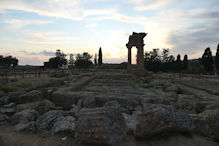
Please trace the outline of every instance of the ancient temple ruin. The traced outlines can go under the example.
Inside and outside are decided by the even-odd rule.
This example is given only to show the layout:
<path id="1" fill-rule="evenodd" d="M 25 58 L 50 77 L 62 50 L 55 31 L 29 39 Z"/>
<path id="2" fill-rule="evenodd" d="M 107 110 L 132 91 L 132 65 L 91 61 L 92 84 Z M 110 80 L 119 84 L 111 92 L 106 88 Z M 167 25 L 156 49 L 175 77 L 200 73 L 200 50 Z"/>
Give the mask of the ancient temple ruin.
<path id="1" fill-rule="evenodd" d="M 144 47 L 145 43 L 144 45 L 144 39 L 143 41 L 144 37 L 148 34 L 146 33 L 137 33 L 133 32 L 133 34 L 129 36 L 129 41 L 126 45 L 126 46 L 128 49 L 128 67 L 127 65 L 128 70 L 132 69 L 131 52 L 132 47 L 134 47 L 134 45 L 137 49 L 137 68 L 141 70 L 145 69 L 144 68 Z"/>

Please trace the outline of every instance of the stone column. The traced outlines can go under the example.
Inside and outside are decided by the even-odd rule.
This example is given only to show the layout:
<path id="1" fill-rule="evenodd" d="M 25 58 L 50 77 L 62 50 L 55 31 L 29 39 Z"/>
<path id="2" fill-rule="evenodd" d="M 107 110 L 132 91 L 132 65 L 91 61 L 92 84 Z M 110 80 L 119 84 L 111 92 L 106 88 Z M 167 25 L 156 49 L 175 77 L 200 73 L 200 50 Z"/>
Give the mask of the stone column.
<path id="1" fill-rule="evenodd" d="M 127 68 L 130 69 L 131 67 L 132 62 L 131 59 L 131 47 L 127 46 L 128 50 L 128 61 Z"/>
<path id="2" fill-rule="evenodd" d="M 139 69 L 144 69 L 144 44 L 140 45 L 138 45 L 137 48 L 137 65 Z"/>

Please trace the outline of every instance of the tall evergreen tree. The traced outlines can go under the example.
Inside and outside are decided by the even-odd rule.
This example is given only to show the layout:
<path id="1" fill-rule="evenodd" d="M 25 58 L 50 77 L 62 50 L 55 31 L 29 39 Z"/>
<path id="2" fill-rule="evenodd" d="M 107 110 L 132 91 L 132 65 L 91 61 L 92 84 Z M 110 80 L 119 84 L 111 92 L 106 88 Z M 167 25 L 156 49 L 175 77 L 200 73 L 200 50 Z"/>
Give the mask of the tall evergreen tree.
<path id="1" fill-rule="evenodd" d="M 183 69 L 186 70 L 188 69 L 188 55 L 184 55 L 183 65 Z"/>
<path id="2" fill-rule="evenodd" d="M 182 63 L 180 54 L 177 55 L 176 66 L 176 70 L 179 71 L 182 69 Z"/>
<path id="3" fill-rule="evenodd" d="M 102 50 L 100 46 L 98 57 L 99 57 L 98 60 L 98 65 L 101 66 L 102 64 Z"/>
<path id="4" fill-rule="evenodd" d="M 212 55 L 212 53 L 209 47 L 207 48 L 206 48 L 204 53 L 202 57 L 201 63 L 202 63 L 205 69 L 208 73 L 212 73 L 214 69 L 214 61 Z"/>
<path id="5" fill-rule="evenodd" d="M 216 69 L 219 74 L 219 43 L 218 45 L 216 54 L 215 63 Z"/>

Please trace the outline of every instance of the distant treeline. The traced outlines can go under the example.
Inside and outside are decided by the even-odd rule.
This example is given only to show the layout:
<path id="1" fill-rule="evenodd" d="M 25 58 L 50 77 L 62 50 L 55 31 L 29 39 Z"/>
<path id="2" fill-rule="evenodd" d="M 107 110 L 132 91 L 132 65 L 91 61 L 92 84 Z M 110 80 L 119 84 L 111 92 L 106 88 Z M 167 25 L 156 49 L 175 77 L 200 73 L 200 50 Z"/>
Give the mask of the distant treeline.
<path id="1" fill-rule="evenodd" d="M 54 57 L 50 58 L 48 62 L 44 62 L 44 66 L 48 68 L 68 68 L 72 69 L 73 68 L 89 68 L 94 66 L 101 66 L 102 64 L 102 50 L 100 47 L 98 55 L 98 60 L 97 58 L 97 54 L 95 54 L 94 63 L 90 60 L 94 57 L 93 56 L 86 52 L 82 53 L 83 54 L 78 54 L 75 56 L 72 54 L 70 54 L 70 56 L 69 60 L 66 59 L 66 55 L 60 50 L 56 50 L 56 57 Z"/>
<path id="2" fill-rule="evenodd" d="M 161 53 L 160 54 L 159 49 L 154 49 L 150 52 L 146 52 L 144 56 L 144 60 L 145 68 L 148 70 L 155 72 L 179 72 L 190 73 L 201 74 L 199 73 L 206 74 L 215 74 L 215 72 L 219 73 L 219 45 L 218 43 L 217 51 L 215 56 L 213 56 L 211 51 L 209 47 L 205 49 L 204 54 L 203 52 L 202 58 L 197 59 L 189 60 L 187 55 L 184 55 L 184 57 L 182 61 L 181 58 L 180 54 L 177 55 L 177 59 L 172 55 L 169 54 L 169 49 L 163 49 Z"/>
<path id="3" fill-rule="evenodd" d="M 146 69 L 151 71 L 156 72 L 163 71 L 161 72 L 173 71 L 178 72 L 183 70 L 187 70 L 188 66 L 188 56 L 186 55 L 184 55 L 184 58 L 182 62 L 180 54 L 178 55 L 176 61 L 174 56 L 169 54 L 169 49 L 163 49 L 161 54 L 160 52 L 159 54 L 159 49 L 153 49 L 152 51 L 148 52 L 145 53 L 144 58 L 144 64 Z"/>
<path id="4" fill-rule="evenodd" d="M 210 49 L 211 48 L 206 48 L 202 56 L 202 58 L 190 60 L 188 60 L 188 55 L 184 55 L 182 60 L 180 54 L 178 54 L 176 58 L 172 55 L 170 55 L 169 49 L 164 49 L 161 51 L 158 49 L 153 49 L 153 50 L 149 52 L 145 52 L 144 57 L 144 66 L 147 70 L 155 72 L 177 72 L 188 73 L 201 74 L 199 73 L 206 74 L 214 74 L 215 72 L 219 72 L 219 44 L 218 44 L 216 56 L 214 58 Z M 92 60 L 93 56 L 86 52 L 82 54 L 78 54 L 74 56 L 71 53 L 69 61 L 66 59 L 66 55 L 60 50 L 56 50 L 56 57 L 50 58 L 48 62 L 44 62 L 44 66 L 50 68 L 85 68 L 96 67 L 104 69 L 126 69 L 127 67 L 127 62 L 124 62 L 120 64 L 103 64 L 102 61 L 102 50 L 100 47 L 98 55 L 98 59 L 97 60 L 97 55 L 96 53 L 94 59 L 93 63 Z"/>
<path id="5" fill-rule="evenodd" d="M 144 57 L 144 66 L 147 70 L 155 72 L 177 72 L 197 74 L 212 74 L 219 73 L 219 45 L 218 43 L 216 54 L 217 55 L 213 56 L 210 48 L 209 47 L 205 49 L 203 54 L 201 58 L 197 59 L 188 60 L 188 56 L 184 55 L 182 60 L 179 53 L 176 58 L 172 55 L 170 55 L 169 49 L 162 49 L 162 52 L 158 49 L 154 49 L 149 52 L 145 52 Z M 86 52 L 80 54 L 74 55 L 70 54 L 70 58 L 66 60 L 66 55 L 60 50 L 56 50 L 55 57 L 50 58 L 48 62 L 44 62 L 44 67 L 49 68 L 61 68 L 65 69 L 80 68 L 90 68 L 92 67 L 106 69 L 127 69 L 127 61 L 120 64 L 104 64 L 102 60 L 103 55 L 102 54 L 102 50 L 100 47 L 98 54 L 98 56 L 96 53 L 93 62 L 91 61 L 93 56 Z M 0 54 L 0 67 L 7 68 L 14 67 L 18 65 L 18 59 L 14 57 L 10 56 L 4 57 Z"/>

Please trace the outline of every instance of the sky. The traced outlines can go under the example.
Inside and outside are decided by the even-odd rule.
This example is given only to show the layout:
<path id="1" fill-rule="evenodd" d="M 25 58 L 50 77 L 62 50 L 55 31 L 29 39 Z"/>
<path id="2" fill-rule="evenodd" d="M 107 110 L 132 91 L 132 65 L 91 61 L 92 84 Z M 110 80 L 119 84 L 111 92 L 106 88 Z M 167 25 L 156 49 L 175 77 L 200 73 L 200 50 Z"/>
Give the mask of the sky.
<path id="1" fill-rule="evenodd" d="M 20 65 L 41 65 L 50 58 L 54 56 L 57 49 L 61 50 L 66 54 L 74 54 L 87 52 L 94 56 L 98 51 L 101 46 L 102 50 L 104 63 L 119 63 L 127 61 L 127 49 L 125 45 L 128 41 L 128 37 L 134 32 L 144 32 L 149 34 L 144 39 L 144 50 L 149 51 L 155 48 L 170 48 L 170 54 L 176 55 L 179 54 L 182 56 L 188 54 L 189 59 L 201 57 L 205 48 L 210 47 L 214 56 L 219 39 L 219 0 L 0 0 L 0 54 L 6 56 L 11 55 L 17 57 Z M 135 59 L 136 49 L 132 48 L 134 60 Z"/>

